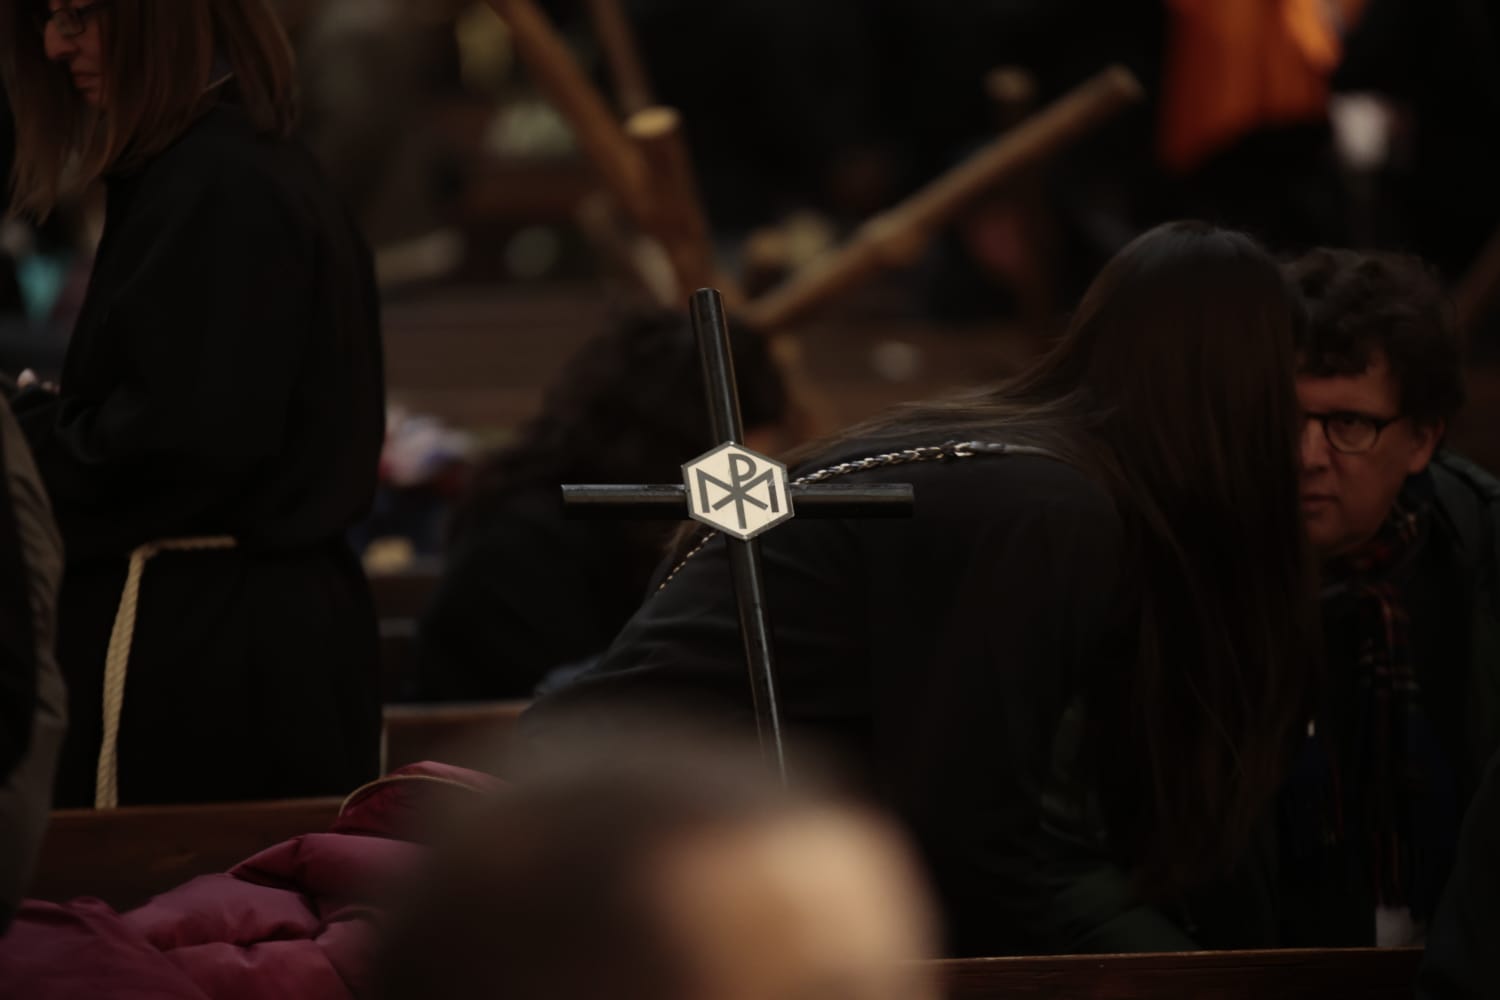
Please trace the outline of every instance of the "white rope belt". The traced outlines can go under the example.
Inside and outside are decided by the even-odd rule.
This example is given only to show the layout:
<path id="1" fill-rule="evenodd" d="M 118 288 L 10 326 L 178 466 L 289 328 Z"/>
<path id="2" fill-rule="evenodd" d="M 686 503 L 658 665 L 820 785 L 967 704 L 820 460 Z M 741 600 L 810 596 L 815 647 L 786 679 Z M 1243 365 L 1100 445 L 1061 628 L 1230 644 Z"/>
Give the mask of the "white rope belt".
<path id="1" fill-rule="evenodd" d="M 132 551 L 126 580 L 113 625 L 107 653 L 103 689 L 103 732 L 96 773 L 95 809 L 109 809 L 118 806 L 118 740 L 129 659 L 132 647 L 138 610 L 140 586 L 146 563 L 159 553 L 166 551 L 197 551 L 231 549 L 237 541 L 228 535 L 164 540 L 141 545 Z"/>

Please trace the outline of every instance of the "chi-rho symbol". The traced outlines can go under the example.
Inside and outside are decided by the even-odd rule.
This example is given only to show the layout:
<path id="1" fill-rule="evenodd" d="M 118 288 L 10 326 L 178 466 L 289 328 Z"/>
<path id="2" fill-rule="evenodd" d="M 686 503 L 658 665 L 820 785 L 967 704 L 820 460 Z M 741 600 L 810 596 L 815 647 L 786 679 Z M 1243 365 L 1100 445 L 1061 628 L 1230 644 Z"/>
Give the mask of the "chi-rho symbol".
<path id="1" fill-rule="evenodd" d="M 714 449 L 682 466 L 690 516 L 737 539 L 747 540 L 794 515 L 787 489 L 787 472 L 784 464 L 731 442 Z"/>

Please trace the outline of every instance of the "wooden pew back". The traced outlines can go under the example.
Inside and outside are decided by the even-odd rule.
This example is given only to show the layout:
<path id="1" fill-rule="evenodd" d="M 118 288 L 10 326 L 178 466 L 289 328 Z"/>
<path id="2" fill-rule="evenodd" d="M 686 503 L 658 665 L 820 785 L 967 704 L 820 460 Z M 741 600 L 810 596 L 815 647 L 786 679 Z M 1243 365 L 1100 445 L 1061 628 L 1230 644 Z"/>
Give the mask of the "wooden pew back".
<path id="1" fill-rule="evenodd" d="M 134 907 L 152 896 L 201 875 L 224 871 L 270 846 L 302 834 L 326 830 L 338 815 L 341 797 L 207 805 L 126 807 L 105 811 L 86 809 L 54 810 L 29 893 L 30 897 L 58 902 L 82 896 L 97 896 L 118 909 Z"/>
<path id="2" fill-rule="evenodd" d="M 301 834 L 325 831 L 336 818 L 341 797 L 203 805 L 136 806 L 101 812 L 89 809 L 54 811 L 29 896 L 56 902 L 82 896 L 96 896 L 118 908 L 129 908 L 199 875 L 225 871 L 261 850 Z M 387 706 L 384 713 L 389 770 L 426 759 L 491 771 L 497 769 L 508 733 L 525 706 L 524 701 L 467 704 Z"/>
<path id="3" fill-rule="evenodd" d="M 384 770 L 388 772 L 405 765 L 422 761 L 438 761 L 492 774 L 499 772 L 508 743 L 521 714 L 529 703 L 525 701 L 493 701 L 491 702 L 397 704 L 384 706 Z"/>
<path id="4" fill-rule="evenodd" d="M 1421 949 L 1346 949 L 1284 950 L 1135 955 L 998 958 L 954 960 L 937 963 L 950 1000 L 1206 1000 L 1412 1000 Z"/>

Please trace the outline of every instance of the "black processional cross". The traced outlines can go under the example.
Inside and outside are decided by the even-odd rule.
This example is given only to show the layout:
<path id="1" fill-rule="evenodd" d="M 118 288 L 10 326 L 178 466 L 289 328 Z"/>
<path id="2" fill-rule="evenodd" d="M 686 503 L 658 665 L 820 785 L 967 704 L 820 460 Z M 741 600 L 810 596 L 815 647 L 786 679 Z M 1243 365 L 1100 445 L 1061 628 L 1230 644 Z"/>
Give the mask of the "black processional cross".
<path id="1" fill-rule="evenodd" d="M 909 516 L 913 508 L 913 490 L 909 484 L 846 484 L 788 485 L 785 465 L 745 448 L 728 328 L 719 291 L 704 287 L 691 296 L 691 315 L 704 373 L 712 435 L 721 444 L 684 465 L 682 485 L 563 485 L 563 502 L 571 515 L 677 519 L 689 516 L 725 534 L 761 747 L 782 781 L 786 780 L 785 751 L 781 729 L 770 616 L 767 606 L 758 535 L 793 517 Z"/>

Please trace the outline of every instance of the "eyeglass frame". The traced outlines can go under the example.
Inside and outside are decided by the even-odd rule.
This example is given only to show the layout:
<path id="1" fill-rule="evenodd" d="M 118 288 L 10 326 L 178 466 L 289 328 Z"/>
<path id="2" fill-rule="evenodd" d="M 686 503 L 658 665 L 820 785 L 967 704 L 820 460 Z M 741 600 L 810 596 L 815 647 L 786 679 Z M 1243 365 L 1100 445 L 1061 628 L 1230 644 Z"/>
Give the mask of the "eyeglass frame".
<path id="1" fill-rule="evenodd" d="M 45 14 L 39 13 L 35 16 L 35 22 L 38 32 L 45 34 L 49 25 L 56 22 L 59 35 L 64 38 L 75 38 L 87 31 L 87 22 L 112 4 L 112 0 L 93 0 L 93 2 L 78 6 L 65 6 L 48 10 Z M 73 25 L 71 30 L 66 26 L 70 17 Z M 69 16 L 59 20 L 59 15 Z"/>
<path id="2" fill-rule="evenodd" d="M 1405 418 L 1407 414 L 1399 414 L 1386 418 L 1378 417 L 1357 411 L 1347 410 L 1337 410 L 1324 412 L 1314 412 L 1304 411 L 1302 415 L 1305 427 L 1306 421 L 1315 421 L 1320 424 L 1324 437 L 1330 447 L 1341 454 L 1352 455 L 1368 454 L 1377 447 L 1382 433 L 1387 427 Z M 1329 433 L 1328 422 L 1337 418 L 1345 418 L 1362 422 L 1374 427 L 1374 435 L 1369 445 L 1360 450 L 1350 450 L 1337 444 Z"/>

